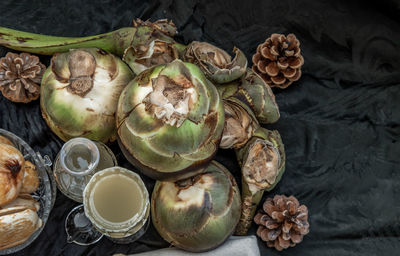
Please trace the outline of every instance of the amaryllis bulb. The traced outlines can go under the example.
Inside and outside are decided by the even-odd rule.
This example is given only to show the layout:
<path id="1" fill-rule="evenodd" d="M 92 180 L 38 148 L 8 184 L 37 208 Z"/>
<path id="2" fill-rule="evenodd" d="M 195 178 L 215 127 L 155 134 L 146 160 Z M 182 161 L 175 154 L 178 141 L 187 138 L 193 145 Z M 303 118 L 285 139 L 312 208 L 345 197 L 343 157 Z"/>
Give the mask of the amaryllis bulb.
<path id="1" fill-rule="evenodd" d="M 235 47 L 232 51 L 235 53 L 235 57 L 233 59 L 228 53 L 221 49 L 211 44 L 204 42 L 199 42 L 195 41 L 187 46 L 184 56 L 184 60 L 195 64 L 199 66 L 208 78 L 217 83 L 225 83 L 230 82 L 240 77 L 246 72 L 247 64 L 247 59 L 242 51 Z"/>
<path id="2" fill-rule="evenodd" d="M 242 169 L 242 211 L 239 223 L 236 228 L 235 233 L 237 235 L 246 235 L 249 228 L 250 228 L 257 206 L 261 200 L 264 192 L 272 190 L 280 180 L 285 170 L 285 163 L 286 157 L 283 144 L 279 132 L 275 131 L 271 131 L 261 127 L 255 131 L 253 136 L 242 149 L 235 150 Z"/>
<path id="3" fill-rule="evenodd" d="M 186 63 L 175 59 L 173 62 L 147 69 L 138 75 L 126 88 L 121 95 L 118 106 L 117 119 L 119 142 L 121 149 L 130 162 L 150 177 L 161 180 L 176 180 L 192 176 L 197 173 L 201 172 L 203 166 L 207 164 L 215 154 L 218 147 L 224 125 L 224 111 L 222 101 L 214 85 L 209 82 L 198 67 L 190 63 Z"/>
<path id="4" fill-rule="evenodd" d="M 49 126 L 59 137 L 65 141 L 75 137 L 83 137 L 104 142 L 116 140 L 115 114 L 119 97 L 122 91 L 128 83 L 133 79 L 133 75 L 129 67 L 118 58 L 111 54 L 103 50 L 94 48 L 71 50 L 71 51 L 54 55 L 51 61 L 51 65 L 46 71 L 43 77 L 41 89 L 41 108 L 43 116 Z"/>
<path id="5" fill-rule="evenodd" d="M 151 207 L 153 224 L 163 238 L 174 245 L 185 250 L 197 252 L 210 250 L 222 244 L 231 234 L 238 222 L 240 215 L 240 203 L 241 205 L 239 190 L 234 178 L 225 167 L 213 160 L 204 170 L 204 172 L 193 177 L 175 182 L 163 182 L 157 181 L 152 196 Z"/>
<path id="6" fill-rule="evenodd" d="M 238 99 L 250 107 L 254 113 L 259 122 L 263 124 L 267 124 L 276 122 L 280 117 L 279 109 L 275 99 L 275 95 L 273 93 L 271 89 L 268 85 L 260 76 L 250 69 L 247 69 L 245 75 L 239 79 L 230 83 L 219 85 L 217 87 L 218 90 L 223 99 L 234 98 Z"/>

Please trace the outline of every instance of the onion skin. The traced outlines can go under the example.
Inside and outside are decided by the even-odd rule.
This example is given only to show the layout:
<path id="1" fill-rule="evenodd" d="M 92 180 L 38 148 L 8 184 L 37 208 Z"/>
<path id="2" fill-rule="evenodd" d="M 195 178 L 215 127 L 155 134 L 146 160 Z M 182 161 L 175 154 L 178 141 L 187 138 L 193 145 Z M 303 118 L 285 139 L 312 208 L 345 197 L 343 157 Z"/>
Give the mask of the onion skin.
<path id="1" fill-rule="evenodd" d="M 195 252 L 207 251 L 215 248 L 224 242 L 232 233 L 239 220 L 241 204 L 239 189 L 233 177 L 225 167 L 213 160 L 202 174 L 195 176 L 190 179 L 177 182 L 163 182 L 157 181 L 152 196 L 151 207 L 153 224 L 162 237 L 173 245 L 185 250 Z"/>
<path id="2" fill-rule="evenodd" d="M 223 103 L 214 85 L 209 82 L 198 67 L 190 63 L 186 63 L 179 60 L 175 60 L 169 64 L 157 66 L 146 70 L 139 74 L 123 91 L 119 100 L 117 114 L 118 142 L 124 154 L 129 161 L 146 175 L 154 179 L 174 181 L 192 176 L 200 172 L 202 167 L 210 161 L 217 151 L 224 125 L 224 112 Z M 183 94 L 188 95 L 183 90 L 192 90 L 195 99 L 191 100 L 189 111 L 176 122 L 170 123 L 171 119 L 158 116 L 152 109 L 163 109 L 159 106 L 166 106 L 170 103 L 157 105 L 148 101 L 156 90 L 157 86 L 171 86 L 173 93 L 164 88 L 164 92 L 171 96 Z M 175 82 L 169 83 L 173 78 Z M 183 102 L 181 99 L 176 102 Z"/>
<path id="3" fill-rule="evenodd" d="M 134 77 L 132 72 L 127 65 L 118 58 L 102 50 L 93 48 L 75 50 L 88 53 L 94 57 L 95 63 L 95 70 L 90 69 L 87 79 L 93 83 L 91 88 L 75 93 L 71 88 L 74 72 L 70 66 L 74 64 L 68 64 L 69 57 L 74 51 L 54 55 L 52 59 L 51 64 L 43 76 L 41 88 L 41 105 L 42 115 L 48 125 L 56 135 L 65 141 L 75 137 L 85 137 L 94 140 L 105 142 L 116 140 L 115 115 L 119 97 L 122 91 L 125 87 Z M 78 69 L 75 73 L 79 74 L 80 71 L 78 63 Z M 75 89 L 79 87 L 79 83 Z"/>

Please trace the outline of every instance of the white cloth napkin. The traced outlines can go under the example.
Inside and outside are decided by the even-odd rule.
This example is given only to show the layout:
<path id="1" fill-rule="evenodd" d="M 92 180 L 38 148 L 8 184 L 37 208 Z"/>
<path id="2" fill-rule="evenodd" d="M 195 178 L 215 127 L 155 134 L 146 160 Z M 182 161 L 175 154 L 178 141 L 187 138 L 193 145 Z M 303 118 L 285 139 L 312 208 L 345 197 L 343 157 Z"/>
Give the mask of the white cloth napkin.
<path id="1" fill-rule="evenodd" d="M 257 239 L 254 235 L 252 236 L 232 236 L 222 245 L 215 249 L 211 251 L 200 253 L 194 253 L 188 252 L 175 248 L 166 248 L 158 250 L 141 253 L 129 255 L 130 256 L 151 256 L 155 255 L 160 256 L 189 256 L 193 255 L 200 256 L 253 256 L 260 256 L 259 249 L 257 243 Z M 123 256 L 123 254 L 114 254 L 114 256 Z"/>

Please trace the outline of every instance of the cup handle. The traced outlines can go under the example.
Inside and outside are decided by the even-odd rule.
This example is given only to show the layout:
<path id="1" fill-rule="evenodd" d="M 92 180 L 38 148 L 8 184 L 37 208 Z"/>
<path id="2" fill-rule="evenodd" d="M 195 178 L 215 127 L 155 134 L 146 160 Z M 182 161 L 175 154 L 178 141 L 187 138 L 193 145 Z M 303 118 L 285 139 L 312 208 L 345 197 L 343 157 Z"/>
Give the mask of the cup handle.
<path id="1" fill-rule="evenodd" d="M 47 173 L 51 184 L 52 194 L 53 194 L 51 202 L 51 209 L 53 208 L 56 198 L 57 191 L 56 182 L 55 182 L 51 167 L 52 166 L 52 162 L 49 156 L 45 154 L 43 158 L 40 152 L 36 152 L 36 154 L 41 162 L 42 162 L 45 169 Z"/>

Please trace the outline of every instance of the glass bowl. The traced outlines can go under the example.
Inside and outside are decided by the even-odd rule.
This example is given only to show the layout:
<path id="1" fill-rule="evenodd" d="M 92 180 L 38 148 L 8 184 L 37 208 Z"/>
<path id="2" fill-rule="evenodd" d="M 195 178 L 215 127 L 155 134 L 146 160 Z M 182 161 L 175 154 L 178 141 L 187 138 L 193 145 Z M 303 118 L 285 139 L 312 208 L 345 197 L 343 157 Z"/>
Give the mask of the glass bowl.
<path id="1" fill-rule="evenodd" d="M 20 152 L 21 152 L 25 159 L 31 161 L 36 167 L 40 181 L 39 186 L 36 192 L 31 195 L 40 203 L 40 208 L 38 212 L 37 212 L 43 223 L 42 227 L 35 232 L 22 244 L 9 248 L 0 251 L 0 255 L 11 254 L 23 249 L 32 243 L 40 234 L 44 228 L 49 216 L 50 212 L 53 207 L 55 201 L 56 195 L 56 185 L 54 179 L 52 179 L 51 170 L 51 162 L 48 156 L 42 157 L 40 153 L 33 150 L 27 143 L 17 136 L 12 133 L 2 129 L 0 129 L 0 135 L 5 137 L 9 139 Z"/>

